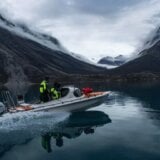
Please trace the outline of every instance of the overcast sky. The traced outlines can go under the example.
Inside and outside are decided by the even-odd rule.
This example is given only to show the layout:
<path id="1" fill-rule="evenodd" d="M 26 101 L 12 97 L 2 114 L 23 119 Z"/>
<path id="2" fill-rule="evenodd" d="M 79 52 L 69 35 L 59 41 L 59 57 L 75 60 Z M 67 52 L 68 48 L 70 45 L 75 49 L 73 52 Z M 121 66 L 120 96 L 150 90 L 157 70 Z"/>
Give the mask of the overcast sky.
<path id="1" fill-rule="evenodd" d="M 6 14 L 13 19 L 25 22 L 31 26 L 43 31 L 47 32 L 58 38 L 67 49 L 73 52 L 84 55 L 89 58 L 98 58 L 104 56 L 115 56 L 120 54 L 129 55 L 135 51 L 142 43 L 146 38 L 150 32 L 156 28 L 159 24 L 160 8 L 160 0 L 25 0 L 3 0 L 0 5 L 0 10 Z"/>

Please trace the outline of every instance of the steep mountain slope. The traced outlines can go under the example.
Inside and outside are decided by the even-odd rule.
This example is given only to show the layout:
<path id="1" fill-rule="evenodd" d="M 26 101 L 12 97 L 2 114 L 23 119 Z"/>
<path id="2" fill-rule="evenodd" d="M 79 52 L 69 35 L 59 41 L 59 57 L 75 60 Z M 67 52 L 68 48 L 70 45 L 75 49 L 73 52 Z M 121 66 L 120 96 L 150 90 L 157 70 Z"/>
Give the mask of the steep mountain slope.
<path id="1" fill-rule="evenodd" d="M 144 46 L 144 50 L 143 50 L 138 54 L 137 58 L 136 58 L 129 62 L 119 67 L 111 71 L 115 74 L 115 73 L 122 74 L 128 74 L 135 73 L 148 72 L 158 74 L 160 73 L 160 27 L 151 38 L 152 39 L 148 39 Z"/>
<path id="2" fill-rule="evenodd" d="M 141 51 L 142 49 L 142 51 L 150 48 L 155 45 L 159 40 L 160 42 L 160 27 L 158 28 L 152 32 L 151 33 L 148 37 L 148 39 L 147 39 L 142 47 Z M 140 54 L 141 56 L 141 53 Z"/>
<path id="3" fill-rule="evenodd" d="M 9 80 L 10 82 L 15 81 L 13 82 L 28 81 L 26 80 L 34 81 L 40 77 L 47 75 L 52 75 L 50 76 L 56 77 L 61 75 L 74 74 L 87 74 L 100 73 L 105 71 L 105 69 L 87 63 L 78 59 L 75 54 L 74 57 L 60 44 L 58 40 L 50 36 L 32 31 L 23 25 L 15 24 L 7 20 L 2 16 L 0 16 L 0 71 L 0 78 L 1 82 L 5 82 Z"/>

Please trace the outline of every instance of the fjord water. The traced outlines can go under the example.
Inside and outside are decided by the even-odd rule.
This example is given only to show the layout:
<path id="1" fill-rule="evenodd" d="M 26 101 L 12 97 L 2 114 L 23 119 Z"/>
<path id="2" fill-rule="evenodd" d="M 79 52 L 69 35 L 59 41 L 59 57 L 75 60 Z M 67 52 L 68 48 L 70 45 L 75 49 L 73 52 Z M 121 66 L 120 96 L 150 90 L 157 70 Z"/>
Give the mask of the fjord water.
<path id="1" fill-rule="evenodd" d="M 150 84 L 140 85 L 133 84 L 125 85 L 92 84 L 93 88 L 100 90 L 110 90 L 111 94 L 105 101 L 104 103 L 94 108 L 89 109 L 88 111 L 70 114 L 71 113 L 41 113 L 12 115 L 5 116 L 0 118 L 0 159 L 3 160 L 29 160 L 68 160 L 72 159 L 81 160 L 120 160 L 118 159 L 127 160 L 159 160 L 160 158 L 160 85 L 155 84 L 151 85 Z"/>

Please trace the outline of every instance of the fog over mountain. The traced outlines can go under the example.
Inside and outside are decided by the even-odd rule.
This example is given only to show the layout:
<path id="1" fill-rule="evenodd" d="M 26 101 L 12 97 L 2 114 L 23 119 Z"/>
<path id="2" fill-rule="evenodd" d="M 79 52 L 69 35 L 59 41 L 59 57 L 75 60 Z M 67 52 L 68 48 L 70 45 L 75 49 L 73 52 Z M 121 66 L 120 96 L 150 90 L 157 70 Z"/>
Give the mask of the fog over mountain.
<path id="1" fill-rule="evenodd" d="M 118 75 L 123 74 L 130 74 L 146 72 L 155 73 L 159 73 L 160 71 L 159 67 L 160 63 L 159 42 L 160 44 L 160 29 L 158 28 L 145 42 L 140 53 L 136 52 L 134 59 L 126 61 L 128 63 L 116 61 L 115 60 L 119 59 L 123 59 L 123 55 L 114 58 L 114 63 L 121 66 L 108 72 L 105 68 L 99 67 L 94 65 L 81 56 L 73 53 L 64 48 L 59 41 L 55 38 L 46 34 L 38 32 L 28 28 L 26 25 L 13 22 L 7 19 L 0 15 L 0 61 L 1 59 L 0 68 L 0 75 L 1 83 L 7 83 L 5 82 L 14 83 L 18 83 L 30 81 L 30 82 L 34 82 L 38 80 L 46 75 L 49 75 L 56 78 L 56 77 L 70 75 L 70 74 L 85 75 L 94 74 L 96 75 L 101 74 L 103 75 L 114 74 Z"/>
<path id="2" fill-rule="evenodd" d="M 7 19 L 0 15 L 0 62 L 1 60 L 0 67 L 0 79 L 2 84 L 7 82 L 12 83 L 17 83 L 30 81 L 33 82 L 38 81 L 39 77 L 43 77 L 46 75 L 53 77 L 62 76 L 72 74 L 88 74 L 99 73 L 104 72 L 105 69 L 88 63 L 81 57 L 66 50 L 57 39 L 51 36 L 45 34 L 30 30 L 29 28 L 24 25 L 15 23 Z"/>
<path id="3" fill-rule="evenodd" d="M 123 74 L 140 73 L 151 73 L 159 75 L 160 73 L 160 37 L 160 26 L 146 41 L 141 49 L 141 52 L 137 54 L 137 55 L 134 59 L 123 65 L 118 68 L 117 68 L 113 71 L 114 73 Z"/>
<path id="4" fill-rule="evenodd" d="M 30 0 L 25 1 L 19 0 L 3 0 L 0 5 L 0 9 L 12 19 L 19 21 L 23 21 L 31 27 L 35 27 L 37 31 L 38 30 L 44 31 L 61 41 L 64 46 L 74 53 L 80 54 L 92 60 L 92 58 L 97 59 L 102 58 L 106 56 L 112 56 L 114 57 L 120 54 L 126 55 L 130 55 L 138 49 L 146 39 L 149 33 L 155 29 L 159 23 L 160 5 L 159 0 L 140 0 L 142 1 L 134 0 L 115 0 L 117 1 L 109 0 L 103 0 L 99 1 L 95 0 L 88 0 L 84 1 L 80 0 L 38 0 L 40 1 Z"/>
<path id="5" fill-rule="evenodd" d="M 118 75 L 123 74 L 139 73 L 144 72 L 159 73 L 159 41 L 160 29 L 156 26 L 160 26 L 159 11 L 160 4 L 158 0 L 140 1 L 128 1 L 122 0 L 114 2 L 114 6 L 111 1 L 105 1 L 97 2 L 93 4 L 91 0 L 82 3 L 81 0 L 74 1 L 65 0 L 60 1 L 40 0 L 39 2 L 31 0 L 25 1 L 23 5 L 19 0 L 4 0 L 0 8 L 1 13 L 0 16 L 0 67 L 1 68 L 0 77 L 2 83 L 10 82 L 10 83 L 14 82 L 37 81 L 38 77 L 44 77 L 44 75 L 49 75 L 56 77 L 76 74 L 77 75 L 90 75 L 94 74 L 96 76 L 100 74 L 108 76 L 110 74 Z M 98 58 L 108 56 L 105 60 L 113 66 L 113 65 L 117 67 L 116 69 L 112 69 L 108 72 L 106 68 L 97 66 L 89 61 L 83 55 L 89 58 L 97 60 Z M 133 57 L 122 62 L 123 56 L 127 54 L 131 55 L 134 50 Z M 122 56 L 118 57 L 115 57 L 121 52 Z M 4 13 L 10 18 L 6 18 L 3 14 Z M 106 7 L 108 3 L 111 7 Z M 28 27 L 23 24 L 28 24 Z"/>

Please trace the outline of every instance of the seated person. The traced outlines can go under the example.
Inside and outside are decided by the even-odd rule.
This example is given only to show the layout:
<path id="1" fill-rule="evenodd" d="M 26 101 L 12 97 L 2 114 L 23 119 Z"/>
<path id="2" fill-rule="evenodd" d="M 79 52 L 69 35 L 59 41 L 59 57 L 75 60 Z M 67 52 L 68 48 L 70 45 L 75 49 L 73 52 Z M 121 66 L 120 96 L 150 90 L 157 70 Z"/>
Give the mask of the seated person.
<path id="1" fill-rule="evenodd" d="M 51 88 L 50 92 L 51 98 L 52 100 L 59 99 L 61 96 L 61 91 L 60 93 L 61 88 L 61 84 L 56 81 L 55 80 L 54 87 Z"/>

